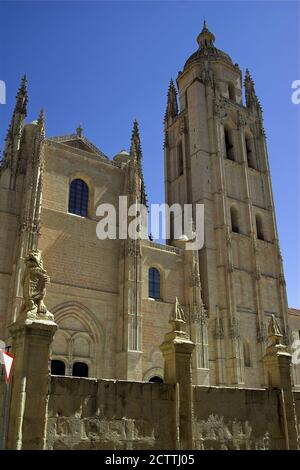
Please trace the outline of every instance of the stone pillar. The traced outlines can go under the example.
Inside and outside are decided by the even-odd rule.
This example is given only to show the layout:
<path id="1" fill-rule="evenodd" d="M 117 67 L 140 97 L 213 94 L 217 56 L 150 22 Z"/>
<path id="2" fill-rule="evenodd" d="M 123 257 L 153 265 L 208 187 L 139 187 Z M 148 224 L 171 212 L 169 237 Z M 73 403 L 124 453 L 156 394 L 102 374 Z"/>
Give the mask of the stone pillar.
<path id="1" fill-rule="evenodd" d="M 299 437 L 297 431 L 297 419 L 294 398 L 292 388 L 291 355 L 287 351 L 287 347 L 281 343 L 283 336 L 280 331 L 279 325 L 273 314 L 272 316 L 268 331 L 268 336 L 269 344 L 266 350 L 266 353 L 263 359 L 264 364 L 267 375 L 267 380 L 269 388 L 273 388 L 280 389 L 281 395 L 281 410 L 286 446 L 286 450 L 299 450 Z"/>
<path id="2" fill-rule="evenodd" d="M 25 450 L 40 450 L 44 448 L 47 410 L 47 403 L 49 392 L 49 365 L 50 347 L 54 334 L 57 329 L 53 316 L 47 309 L 43 302 L 46 292 L 46 285 L 49 279 L 43 267 L 41 252 L 33 249 L 26 258 L 26 267 L 23 282 L 23 304 L 17 321 L 11 325 L 9 329 L 12 339 L 12 353 L 15 358 L 13 368 L 9 418 L 6 445 L 6 449 Z"/>
<path id="3" fill-rule="evenodd" d="M 24 450 L 40 450 L 44 449 L 47 404 L 49 383 L 49 355 L 50 347 L 57 325 L 53 322 L 45 320 L 27 321 L 29 322 L 16 322 L 10 327 L 10 331 L 12 338 L 12 353 L 15 357 L 12 383 L 11 402 L 7 441 L 7 449 Z"/>
<path id="4" fill-rule="evenodd" d="M 193 441 L 193 396 L 192 379 L 191 358 L 193 350 L 195 346 L 189 339 L 188 335 L 185 330 L 186 324 L 183 310 L 182 310 L 176 297 L 175 307 L 170 319 L 172 330 L 165 335 L 165 339 L 160 348 L 164 357 L 165 364 L 164 369 L 164 379 L 166 383 L 171 383 L 178 384 L 177 389 L 176 412 L 178 431 L 178 437 L 177 448 L 185 450 L 194 448 Z"/>

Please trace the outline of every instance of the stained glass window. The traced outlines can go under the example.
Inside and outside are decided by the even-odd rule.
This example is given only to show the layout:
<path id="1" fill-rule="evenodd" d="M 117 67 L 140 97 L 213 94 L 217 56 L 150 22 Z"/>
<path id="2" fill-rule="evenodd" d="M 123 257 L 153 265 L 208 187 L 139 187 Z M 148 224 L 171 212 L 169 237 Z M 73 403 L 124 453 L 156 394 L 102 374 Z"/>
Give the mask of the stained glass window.
<path id="1" fill-rule="evenodd" d="M 87 185 L 82 179 L 76 179 L 71 182 L 70 188 L 69 201 L 69 212 L 80 216 L 87 217 L 88 215 L 88 210 L 89 190 Z"/>

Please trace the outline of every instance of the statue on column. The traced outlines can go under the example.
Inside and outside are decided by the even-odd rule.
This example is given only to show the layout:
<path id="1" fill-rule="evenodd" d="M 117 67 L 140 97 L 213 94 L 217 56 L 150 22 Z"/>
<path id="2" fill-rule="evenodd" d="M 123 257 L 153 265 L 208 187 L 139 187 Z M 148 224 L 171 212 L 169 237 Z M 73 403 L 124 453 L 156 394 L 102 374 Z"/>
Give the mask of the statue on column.
<path id="1" fill-rule="evenodd" d="M 46 294 L 46 287 L 50 280 L 49 276 L 43 266 L 42 255 L 40 250 L 35 249 L 30 251 L 27 256 L 25 262 L 25 270 L 23 278 L 23 304 L 21 308 L 21 314 L 25 314 L 28 319 L 49 319 L 53 320 L 53 316 L 47 309 L 44 303 L 44 301 Z"/>

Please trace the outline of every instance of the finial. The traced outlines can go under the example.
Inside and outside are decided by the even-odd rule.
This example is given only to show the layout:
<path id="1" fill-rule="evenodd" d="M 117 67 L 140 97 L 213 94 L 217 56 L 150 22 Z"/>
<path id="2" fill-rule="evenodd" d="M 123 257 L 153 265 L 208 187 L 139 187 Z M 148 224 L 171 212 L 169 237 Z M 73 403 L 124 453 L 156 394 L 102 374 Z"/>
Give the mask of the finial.
<path id="1" fill-rule="evenodd" d="M 83 128 L 80 122 L 77 128 L 76 127 L 76 132 L 77 136 L 81 138 L 83 133 Z"/>
<path id="2" fill-rule="evenodd" d="M 197 42 L 198 42 L 200 48 L 202 48 L 213 47 L 214 45 L 215 37 L 213 33 L 211 33 L 207 27 L 206 21 L 205 18 L 204 18 L 202 31 L 200 33 L 197 38 Z"/>

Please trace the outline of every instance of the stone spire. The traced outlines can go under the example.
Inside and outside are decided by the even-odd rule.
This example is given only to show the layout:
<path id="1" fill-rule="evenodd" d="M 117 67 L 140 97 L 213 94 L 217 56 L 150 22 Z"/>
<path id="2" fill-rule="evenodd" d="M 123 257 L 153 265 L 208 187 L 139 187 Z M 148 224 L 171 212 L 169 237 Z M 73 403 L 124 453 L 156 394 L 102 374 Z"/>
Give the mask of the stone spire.
<path id="1" fill-rule="evenodd" d="M 254 82 L 252 78 L 248 69 L 247 67 L 245 74 L 244 84 L 245 88 L 246 104 L 247 108 L 256 108 L 260 110 L 261 112 L 261 106 L 256 94 L 255 89 Z"/>
<path id="2" fill-rule="evenodd" d="M 134 122 L 131 140 L 130 155 L 130 159 L 134 161 L 136 170 L 141 182 L 140 192 L 141 196 L 140 202 L 148 207 L 147 197 L 146 192 L 143 174 L 142 165 L 142 156 L 141 141 L 139 133 L 139 129 L 137 120 L 135 118 Z"/>
<path id="3" fill-rule="evenodd" d="M 256 94 L 253 80 L 248 69 L 246 69 L 244 82 L 246 102 L 246 107 L 256 114 L 258 117 L 258 126 L 260 131 L 262 135 L 265 135 L 265 131 L 264 129 L 262 109 L 260 102 Z"/>
<path id="4" fill-rule="evenodd" d="M 177 93 L 177 92 L 173 79 L 171 79 L 170 82 L 167 97 L 167 105 L 165 115 L 165 123 L 169 118 L 173 118 L 177 116 L 178 114 Z"/>
<path id="5" fill-rule="evenodd" d="M 3 157 L 2 168 L 9 166 L 11 169 L 13 166 L 13 162 L 16 158 L 15 153 L 19 147 L 19 143 L 21 136 L 21 132 L 23 127 L 23 123 L 27 115 L 27 104 L 28 100 L 27 89 L 27 79 L 25 74 L 21 80 L 21 84 L 19 88 L 18 92 L 16 96 L 16 102 L 12 117 L 7 133 L 5 141 L 5 145 L 3 153 Z"/>
<path id="6" fill-rule="evenodd" d="M 44 139 L 45 137 L 45 112 L 43 108 L 40 111 L 37 123 L 40 128 L 41 132 L 41 138 Z"/>
<path id="7" fill-rule="evenodd" d="M 21 80 L 21 84 L 16 97 L 16 101 L 15 112 L 18 112 L 26 117 L 27 115 L 27 105 L 28 101 L 27 86 L 27 80 L 26 75 L 24 75 Z"/>
<path id="8" fill-rule="evenodd" d="M 203 48 L 214 47 L 214 45 L 215 37 L 213 33 L 211 33 L 207 27 L 206 20 L 204 19 L 202 31 L 200 33 L 197 38 L 197 43 L 198 41 L 199 48 Z"/>

